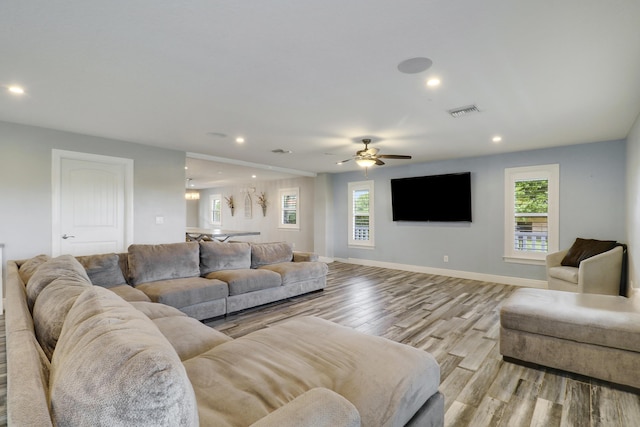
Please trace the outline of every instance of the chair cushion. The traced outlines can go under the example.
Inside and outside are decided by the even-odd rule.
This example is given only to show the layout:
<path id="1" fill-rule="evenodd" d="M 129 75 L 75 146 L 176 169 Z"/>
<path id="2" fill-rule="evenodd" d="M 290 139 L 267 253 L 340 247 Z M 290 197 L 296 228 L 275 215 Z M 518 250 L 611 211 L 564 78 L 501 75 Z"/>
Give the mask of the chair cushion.
<path id="1" fill-rule="evenodd" d="M 50 387 L 51 414 L 54 425 L 121 426 L 129 425 L 142 426 L 198 426 L 197 405 L 192 387 L 177 353 L 149 318 L 105 288 L 93 286 L 79 296 L 68 314 L 51 362 Z"/>
<path id="2" fill-rule="evenodd" d="M 227 284 L 218 280 L 198 277 L 187 278 L 144 283 L 138 285 L 135 287 L 143 292 L 154 302 L 162 303 L 176 308 L 180 308 L 203 302 L 226 298 L 228 295 L 228 289 Z"/>
<path id="3" fill-rule="evenodd" d="M 142 283 L 173 279 L 193 277 L 200 276 L 199 255 L 199 244 L 195 242 L 148 245 L 142 245 L 138 244 L 130 245 L 128 249 L 128 262 L 130 278 L 130 284 L 135 285 Z"/>
<path id="4" fill-rule="evenodd" d="M 289 262 L 293 260 L 293 250 L 291 244 L 284 242 L 276 242 L 274 243 L 255 243 L 251 244 L 251 268 L 257 268 L 264 265 L 267 265 L 276 263 Z"/>
<path id="5" fill-rule="evenodd" d="M 109 254 L 104 254 L 84 256 L 77 257 L 78 260 L 85 269 L 93 285 L 109 288 L 109 287 L 122 285 L 127 283 L 121 269 L 119 256 L 114 253 Z"/>
<path id="6" fill-rule="evenodd" d="M 604 241 L 592 239 L 587 239 L 577 238 L 561 262 L 561 266 L 567 266 L 578 267 L 581 261 L 588 258 L 613 249 L 616 245 L 616 241 Z"/>
<path id="7" fill-rule="evenodd" d="M 206 276 L 209 279 L 217 279 L 227 283 L 230 296 L 277 287 L 282 286 L 282 279 L 280 275 L 272 271 L 259 269 L 244 269 L 242 270 L 230 270 L 218 271 L 210 273 Z"/>
<path id="8" fill-rule="evenodd" d="M 579 269 L 575 267 L 563 266 L 557 267 L 551 267 L 547 270 L 550 277 L 562 280 L 568 282 L 573 283 L 577 285 L 578 283 L 578 275 Z"/>
<path id="9" fill-rule="evenodd" d="M 231 243 L 211 241 L 200 242 L 200 263 L 201 275 L 204 276 L 211 272 L 222 270 L 247 269 L 251 268 L 251 246 L 247 243 Z"/>

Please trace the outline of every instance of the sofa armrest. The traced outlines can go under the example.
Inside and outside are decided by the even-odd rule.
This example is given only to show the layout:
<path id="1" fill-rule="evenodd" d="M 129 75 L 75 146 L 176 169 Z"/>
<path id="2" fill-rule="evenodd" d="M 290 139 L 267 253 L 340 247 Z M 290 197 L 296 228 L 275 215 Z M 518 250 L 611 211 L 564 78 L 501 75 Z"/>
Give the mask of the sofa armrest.
<path id="1" fill-rule="evenodd" d="M 310 252 L 300 252 L 294 251 L 293 254 L 293 262 L 303 262 L 318 261 L 319 257 L 317 254 Z"/>
<path id="2" fill-rule="evenodd" d="M 547 270 L 552 267 L 556 267 L 561 265 L 562 260 L 566 255 L 568 251 L 569 250 L 564 250 L 557 252 L 548 254 L 546 257 L 546 264 Z"/>
<path id="3" fill-rule="evenodd" d="M 623 248 L 619 246 L 608 251 L 583 260 L 580 264 L 579 269 L 578 293 L 590 293 L 612 295 L 619 295 L 622 266 Z"/>
<path id="4" fill-rule="evenodd" d="M 250 427 L 302 427 L 306 426 L 321 427 L 359 427 L 361 423 L 359 412 L 352 403 L 342 396 L 326 388 L 314 388 L 299 396 L 255 423 Z"/>

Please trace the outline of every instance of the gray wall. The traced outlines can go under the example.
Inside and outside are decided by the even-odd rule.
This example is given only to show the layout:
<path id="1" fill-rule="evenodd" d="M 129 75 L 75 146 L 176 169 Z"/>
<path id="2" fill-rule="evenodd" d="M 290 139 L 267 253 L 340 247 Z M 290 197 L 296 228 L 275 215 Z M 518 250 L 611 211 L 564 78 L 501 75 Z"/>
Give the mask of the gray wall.
<path id="1" fill-rule="evenodd" d="M 638 278 L 638 270 L 640 267 L 640 195 L 640 114 L 627 137 L 627 204 L 626 208 L 627 214 L 627 226 L 630 280 L 634 287 L 640 287 L 640 281 Z"/>
<path id="2" fill-rule="evenodd" d="M 558 163 L 560 167 L 560 248 L 568 248 L 576 237 L 584 237 L 625 241 L 625 141 L 612 141 L 499 155 L 372 169 L 366 179 L 363 172 L 344 173 L 333 176 L 334 214 L 333 219 L 334 255 L 338 258 L 352 258 L 417 266 L 540 280 L 545 280 L 544 266 L 503 262 L 504 230 L 504 168 L 512 167 Z M 408 223 L 392 221 L 391 208 L 390 179 L 404 177 L 461 172 L 472 173 L 472 199 L 473 223 Z M 375 250 L 351 248 L 347 246 L 347 184 L 351 181 L 362 181 L 368 179 L 375 181 Z M 450 261 L 444 264 L 443 255 L 448 255 Z"/>
<path id="3" fill-rule="evenodd" d="M 51 254 L 52 207 L 51 158 L 51 149 L 58 149 L 134 159 L 134 243 L 164 243 L 184 240 L 185 212 L 184 186 L 185 178 L 185 153 L 125 142 L 29 126 L 0 122 L 0 242 L 5 244 L 5 259 L 23 259 L 42 253 Z M 155 221 L 156 216 L 164 216 L 164 224 L 158 226 Z"/>
<path id="4" fill-rule="evenodd" d="M 207 222 L 209 197 L 212 194 L 222 194 L 222 228 L 229 230 L 254 231 L 259 231 L 261 236 L 236 238 L 234 240 L 261 242 L 285 241 L 294 244 L 295 249 L 301 251 L 314 251 L 314 213 L 315 191 L 314 178 L 301 177 L 284 180 L 270 181 L 252 181 L 243 185 L 239 184 L 235 186 L 201 190 L 199 222 L 200 227 L 211 227 Z M 278 189 L 299 187 L 300 217 L 300 229 L 278 229 L 279 210 L 278 197 Z M 252 194 L 252 215 L 250 219 L 245 217 L 244 208 L 244 195 L 241 191 L 248 187 L 254 187 L 256 192 Z M 261 192 L 265 192 L 268 201 L 267 214 L 263 216 L 262 210 L 256 203 L 256 198 Z M 235 215 L 231 217 L 225 198 L 232 194 L 236 203 Z"/>

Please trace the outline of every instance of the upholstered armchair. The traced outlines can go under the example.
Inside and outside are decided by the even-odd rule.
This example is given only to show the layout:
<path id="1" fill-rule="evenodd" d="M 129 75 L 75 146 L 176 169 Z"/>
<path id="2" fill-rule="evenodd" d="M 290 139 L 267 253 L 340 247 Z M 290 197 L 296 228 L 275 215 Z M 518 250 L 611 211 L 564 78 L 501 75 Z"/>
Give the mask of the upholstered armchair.
<path id="1" fill-rule="evenodd" d="M 623 246 L 616 246 L 606 251 L 578 261 L 578 267 L 565 264 L 572 264 L 566 261 L 567 255 L 575 245 L 571 249 L 549 254 L 546 258 L 546 268 L 548 285 L 548 289 L 586 293 L 616 295 L 620 295 L 621 280 L 623 259 Z"/>

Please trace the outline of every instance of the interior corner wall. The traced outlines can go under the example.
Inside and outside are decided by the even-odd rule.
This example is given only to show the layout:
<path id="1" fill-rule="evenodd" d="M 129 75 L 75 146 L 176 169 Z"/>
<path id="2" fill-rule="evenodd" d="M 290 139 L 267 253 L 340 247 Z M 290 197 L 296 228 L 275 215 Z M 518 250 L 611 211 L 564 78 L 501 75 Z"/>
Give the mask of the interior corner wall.
<path id="1" fill-rule="evenodd" d="M 134 159 L 134 219 L 133 242 L 138 243 L 162 243 L 184 241 L 185 216 L 184 177 L 185 153 L 127 142 L 5 122 L 0 123 L 0 242 L 5 244 L 5 259 L 23 259 L 42 253 L 51 255 L 52 225 L 52 185 L 51 181 L 52 149 L 56 149 Z M 156 224 L 156 219 L 159 215 L 164 220 L 164 224 Z"/>
<path id="2" fill-rule="evenodd" d="M 504 261 L 504 168 L 558 163 L 560 167 L 560 248 L 568 248 L 577 237 L 626 241 L 625 218 L 626 142 L 618 140 L 487 156 L 396 166 L 373 167 L 366 178 L 362 171 L 337 174 L 333 177 L 333 212 L 334 253 L 336 258 L 353 259 L 447 270 L 546 281 L 545 267 L 541 265 L 529 265 Z M 469 223 L 396 222 L 392 221 L 390 179 L 408 177 L 463 172 L 471 172 L 473 221 Z M 347 186 L 350 181 L 375 180 L 375 249 L 348 247 L 348 201 Z M 429 203 L 423 199 L 417 193 L 417 203 Z M 444 262 L 444 255 L 448 256 L 448 262 Z"/>
<path id="3" fill-rule="evenodd" d="M 314 245 L 313 252 L 328 258 L 333 258 L 333 235 L 332 231 L 333 227 L 333 218 L 332 214 L 333 210 L 332 179 L 332 174 L 320 174 L 315 178 L 314 225 Z"/>
<path id="4" fill-rule="evenodd" d="M 626 168 L 627 172 L 626 213 L 627 237 L 630 283 L 636 288 L 640 286 L 638 276 L 638 272 L 640 268 L 640 164 L 640 114 L 636 120 L 627 138 Z"/>
<path id="5" fill-rule="evenodd" d="M 298 177 L 289 179 L 270 181 L 255 181 L 223 187 L 204 189 L 200 190 L 199 211 L 199 227 L 206 228 L 212 228 L 209 219 L 209 199 L 211 194 L 220 194 L 222 198 L 222 224 L 219 228 L 228 230 L 251 231 L 260 231 L 260 236 L 246 236 L 234 238 L 233 240 L 252 242 L 272 242 L 283 241 L 292 243 L 296 251 L 313 251 L 314 247 L 315 187 L 314 178 L 306 177 Z M 280 189 L 293 188 L 299 188 L 299 201 L 300 229 L 288 229 L 278 228 L 279 220 L 279 208 L 278 193 Z M 257 202 L 256 197 L 263 192 L 266 196 L 268 203 L 265 216 Z M 247 189 L 252 189 L 251 195 L 251 214 L 247 215 L 244 208 L 244 202 Z M 225 199 L 231 195 L 236 205 L 233 217 Z"/>

